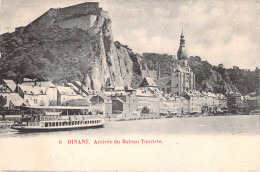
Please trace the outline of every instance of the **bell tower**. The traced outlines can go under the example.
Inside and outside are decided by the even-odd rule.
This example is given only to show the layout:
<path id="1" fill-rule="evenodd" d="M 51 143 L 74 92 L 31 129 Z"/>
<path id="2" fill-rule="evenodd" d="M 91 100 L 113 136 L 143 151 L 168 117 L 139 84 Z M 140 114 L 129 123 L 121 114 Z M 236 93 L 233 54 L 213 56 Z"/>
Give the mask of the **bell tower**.
<path id="1" fill-rule="evenodd" d="M 179 65 L 183 67 L 187 67 L 187 63 L 188 55 L 187 51 L 185 47 L 185 41 L 183 31 L 183 27 L 182 30 L 180 38 L 180 44 L 177 54 L 177 58 L 179 61 Z"/>

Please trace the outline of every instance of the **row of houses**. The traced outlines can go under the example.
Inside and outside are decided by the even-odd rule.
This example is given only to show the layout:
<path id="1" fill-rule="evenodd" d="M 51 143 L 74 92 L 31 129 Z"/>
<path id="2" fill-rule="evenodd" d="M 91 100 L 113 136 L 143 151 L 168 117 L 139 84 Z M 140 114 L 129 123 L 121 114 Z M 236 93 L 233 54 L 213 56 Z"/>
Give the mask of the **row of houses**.
<path id="1" fill-rule="evenodd" d="M 146 77 L 142 82 L 137 90 L 137 95 L 138 109 L 143 109 L 141 108 L 147 107 L 151 113 L 167 114 L 171 114 L 178 115 L 191 114 L 214 113 L 219 113 L 223 112 L 227 110 L 227 98 L 222 94 L 216 94 L 209 92 L 200 92 L 196 90 L 192 90 L 184 91 L 179 95 L 175 94 L 168 94 L 158 88 L 156 83 L 154 79 L 150 77 Z"/>
<path id="2" fill-rule="evenodd" d="M 108 86 L 101 90 L 91 90 L 78 81 L 63 84 L 62 86 L 58 86 L 49 81 L 43 81 L 39 82 L 37 81 L 27 80 L 19 84 L 15 84 L 15 82 L 11 80 L 3 80 L 4 84 L 0 85 L 0 95 L 4 96 L 7 100 L 6 108 L 12 110 L 21 106 L 38 106 L 61 105 L 75 105 L 75 102 L 85 102 L 80 104 L 96 107 L 107 117 L 114 117 L 131 118 L 134 116 L 138 116 L 146 114 L 175 115 L 195 114 L 222 113 L 227 111 L 228 107 L 233 108 L 237 102 L 236 96 L 231 96 L 235 94 L 229 94 L 226 96 L 209 92 L 202 92 L 195 90 L 185 90 L 179 95 L 171 93 L 169 94 L 159 89 L 154 79 L 150 77 L 145 77 L 139 87 L 140 88 L 134 89 L 128 86 L 122 87 L 116 87 Z"/>
<path id="3" fill-rule="evenodd" d="M 14 99 L 11 97 L 20 97 L 20 100 L 24 100 L 19 103 L 14 105 L 20 106 L 24 105 L 31 106 L 39 106 L 58 105 L 62 105 L 69 100 L 78 99 L 84 99 L 82 95 L 77 94 L 71 87 L 67 86 L 58 86 L 49 81 L 43 81 L 39 82 L 35 81 L 27 81 L 20 83 L 22 84 L 17 84 L 12 80 L 3 80 L 3 84 L 0 85 L 0 95 L 1 95 L 6 98 L 7 102 L 5 106 L 6 108 L 11 109 L 10 103 L 14 103 Z"/>

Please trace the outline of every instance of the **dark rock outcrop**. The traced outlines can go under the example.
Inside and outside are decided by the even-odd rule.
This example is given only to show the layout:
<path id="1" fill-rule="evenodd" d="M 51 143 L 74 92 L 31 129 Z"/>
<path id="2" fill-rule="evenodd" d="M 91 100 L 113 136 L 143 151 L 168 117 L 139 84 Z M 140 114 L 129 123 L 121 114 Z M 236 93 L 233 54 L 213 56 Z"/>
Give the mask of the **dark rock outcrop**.
<path id="1" fill-rule="evenodd" d="M 118 42 L 114 43 L 111 27 L 111 21 L 108 16 L 108 13 L 99 8 L 98 3 L 86 3 L 60 9 L 51 9 L 25 27 L 17 28 L 15 32 L 1 35 L 0 40 L 1 41 L 0 48 L 1 55 L 0 64 L 0 78 L 14 78 L 20 80 L 24 77 L 44 79 L 53 81 L 57 83 L 67 81 L 80 80 L 92 89 L 99 89 L 105 86 L 108 79 L 112 85 L 120 86 L 129 85 L 136 87 L 136 80 L 140 79 L 141 75 L 140 70 L 140 64 L 138 70 L 138 57 L 128 48 L 122 45 Z"/>

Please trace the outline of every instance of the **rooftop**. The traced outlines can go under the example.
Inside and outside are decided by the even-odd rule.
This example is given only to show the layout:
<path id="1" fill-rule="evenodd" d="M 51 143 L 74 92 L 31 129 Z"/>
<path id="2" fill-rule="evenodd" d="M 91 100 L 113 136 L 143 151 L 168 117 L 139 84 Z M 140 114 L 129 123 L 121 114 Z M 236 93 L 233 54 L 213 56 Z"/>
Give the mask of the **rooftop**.
<path id="1" fill-rule="evenodd" d="M 139 87 L 157 87 L 157 85 L 153 77 L 145 77 Z"/>
<path id="2" fill-rule="evenodd" d="M 14 92 L 16 88 L 16 84 L 13 80 L 9 80 L 3 79 L 4 83 L 9 87 L 12 92 Z"/>
<path id="3" fill-rule="evenodd" d="M 24 82 L 19 85 L 35 86 L 48 88 L 49 87 L 55 87 L 55 85 L 50 81 L 39 81 L 41 82 L 35 81 L 32 81 L 28 82 Z"/>
<path id="4" fill-rule="evenodd" d="M 46 94 L 46 88 L 44 87 L 33 86 L 25 85 L 18 85 L 20 89 L 25 93 L 23 94 L 29 95 L 33 95 Z"/>
<path id="5" fill-rule="evenodd" d="M 57 89 L 60 94 L 65 95 L 72 96 L 76 96 L 77 94 L 76 93 L 71 87 L 57 86 Z"/>
<path id="6" fill-rule="evenodd" d="M 159 87 L 162 86 L 166 85 L 170 80 L 171 82 L 171 77 L 161 77 L 163 78 L 159 78 L 156 82 Z"/>
<path id="7" fill-rule="evenodd" d="M 14 106 L 18 106 L 16 107 L 21 106 L 28 106 L 28 103 L 17 93 L 13 93 L 11 94 L 10 95 L 10 102 L 12 102 Z"/>

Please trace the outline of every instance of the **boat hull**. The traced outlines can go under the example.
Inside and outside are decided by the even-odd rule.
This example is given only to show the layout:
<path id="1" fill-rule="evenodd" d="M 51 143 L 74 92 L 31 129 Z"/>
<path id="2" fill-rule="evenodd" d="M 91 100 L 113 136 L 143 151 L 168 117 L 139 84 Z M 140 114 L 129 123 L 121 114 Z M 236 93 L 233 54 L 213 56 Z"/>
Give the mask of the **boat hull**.
<path id="1" fill-rule="evenodd" d="M 86 126 L 81 126 L 61 127 L 57 128 L 53 127 L 47 128 L 49 127 L 36 127 L 20 126 L 12 126 L 11 128 L 15 130 L 18 130 L 20 132 L 45 132 L 62 131 L 79 130 L 94 128 L 100 128 L 104 127 L 104 124 L 98 124 L 100 125 Z"/>

